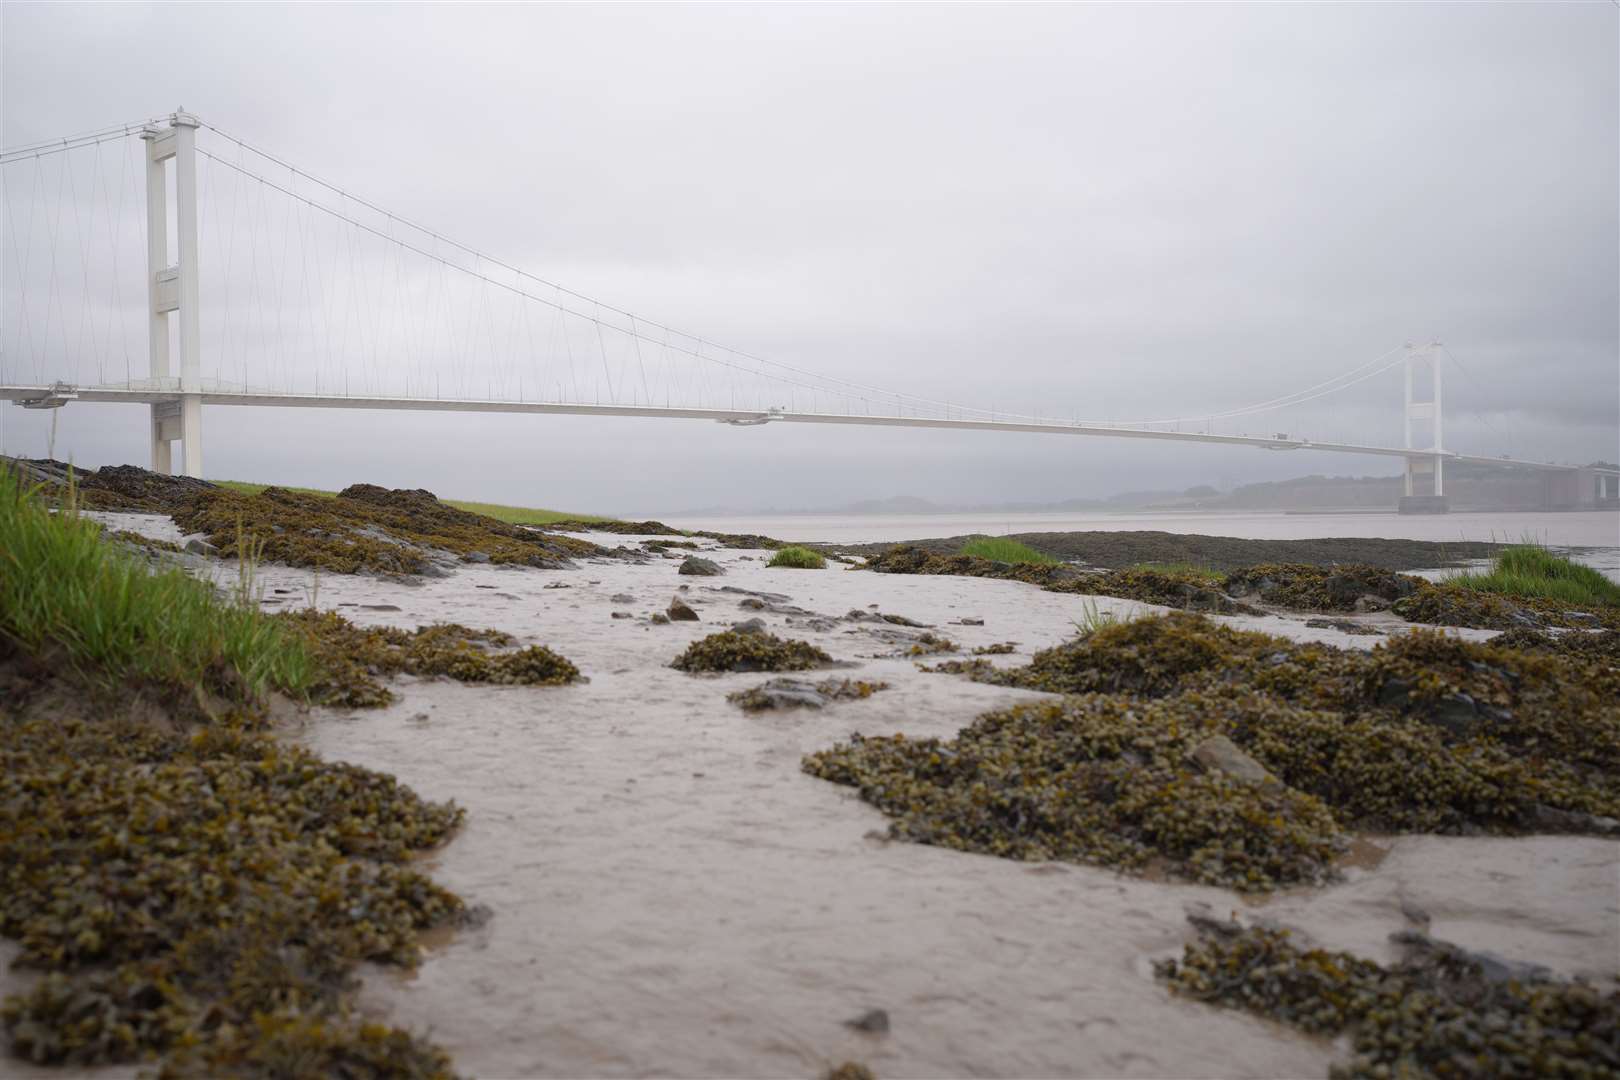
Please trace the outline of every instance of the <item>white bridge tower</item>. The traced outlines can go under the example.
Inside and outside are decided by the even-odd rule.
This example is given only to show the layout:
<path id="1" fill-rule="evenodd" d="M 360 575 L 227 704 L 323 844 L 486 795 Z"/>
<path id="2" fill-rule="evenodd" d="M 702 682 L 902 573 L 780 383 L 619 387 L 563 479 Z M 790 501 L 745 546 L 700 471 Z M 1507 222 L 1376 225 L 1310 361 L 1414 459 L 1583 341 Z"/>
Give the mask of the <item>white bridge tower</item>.
<path id="1" fill-rule="evenodd" d="M 150 380 L 154 390 L 179 390 L 181 398 L 151 404 L 151 467 L 156 473 L 173 473 L 171 442 L 182 441 L 182 474 L 192 477 L 201 477 L 201 362 L 196 163 L 195 135 L 200 121 L 182 110 L 173 113 L 166 128 L 149 124 L 140 134 L 147 147 L 147 222 Z M 168 161 L 173 160 L 177 249 L 175 264 L 169 262 Z M 179 379 L 171 375 L 171 315 L 178 317 Z"/>
<path id="2" fill-rule="evenodd" d="M 1445 512 L 1443 429 L 1442 406 L 1442 369 L 1438 341 L 1425 346 L 1408 346 L 1404 366 L 1404 407 L 1403 411 L 1404 447 L 1411 452 L 1405 456 L 1403 497 L 1399 508 L 1408 513 Z M 1420 400 L 1414 396 L 1423 379 L 1421 369 L 1426 363 L 1429 369 L 1431 390 L 1426 399 Z M 1415 427 L 1424 429 L 1430 444 L 1425 448 L 1417 446 Z"/>

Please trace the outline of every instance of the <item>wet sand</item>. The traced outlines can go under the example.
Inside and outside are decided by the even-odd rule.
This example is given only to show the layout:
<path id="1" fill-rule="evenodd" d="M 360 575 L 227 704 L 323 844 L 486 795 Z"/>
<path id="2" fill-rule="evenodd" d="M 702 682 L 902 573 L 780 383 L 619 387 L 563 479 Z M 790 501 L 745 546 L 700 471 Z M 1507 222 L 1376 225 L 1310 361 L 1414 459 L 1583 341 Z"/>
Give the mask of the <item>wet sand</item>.
<path id="1" fill-rule="evenodd" d="M 1376 839 L 1337 886 L 1284 893 L 1257 904 L 1227 890 L 1134 879 L 1082 865 L 1021 863 L 885 840 L 886 819 L 849 790 L 801 774 L 798 759 L 854 732 L 949 736 L 984 710 L 1043 695 L 920 672 L 859 623 L 808 631 L 782 615 L 744 611 L 723 585 L 790 595 L 792 604 L 834 617 L 870 605 L 928 623 L 966 647 L 1017 640 L 1009 665 L 1070 635 L 1090 604 L 1104 611 L 1154 610 L 1135 602 L 1057 594 L 1002 580 L 766 569 L 762 551 L 705 551 L 729 570 L 724 578 L 677 577 L 678 561 L 585 563 L 571 572 L 468 566 L 448 579 L 405 585 L 273 568 L 261 572 L 272 608 L 318 601 L 361 623 L 409 626 L 443 619 L 502 629 L 568 655 L 592 681 L 565 688 L 480 687 L 401 679 L 395 706 L 371 713 L 315 713 L 294 737 L 326 756 L 390 771 L 428 798 L 453 798 L 468 809 L 467 827 L 429 862 L 437 880 L 494 913 L 489 923 L 437 945 L 414 975 L 372 968 L 360 1004 L 382 1018 L 431 1032 L 466 1074 L 482 1076 L 812 1076 L 845 1059 L 865 1061 L 881 1076 L 1326 1076 L 1334 1045 L 1259 1019 L 1176 999 L 1151 977 L 1151 963 L 1188 940 L 1187 905 L 1276 919 L 1318 942 L 1389 960 L 1388 934 L 1409 924 L 1401 908 L 1428 912 L 1434 936 L 1564 972 L 1612 977 L 1620 945 L 1620 842 L 1586 837 Z M 690 641 L 753 614 L 860 667 L 838 674 L 889 681 L 894 689 L 825 710 L 747 714 L 725 702 L 726 692 L 765 681 L 764 674 L 693 678 L 664 666 Z M 1379 640 L 1304 626 L 1305 616 L 1227 621 L 1359 648 Z M 703 622 L 654 627 L 643 616 L 664 608 L 681 583 Z M 842 1024 L 872 1007 L 889 1010 L 892 1032 L 866 1036 Z M 150 533 L 162 519 L 120 518 Z M 632 538 L 586 536 L 612 547 Z"/>

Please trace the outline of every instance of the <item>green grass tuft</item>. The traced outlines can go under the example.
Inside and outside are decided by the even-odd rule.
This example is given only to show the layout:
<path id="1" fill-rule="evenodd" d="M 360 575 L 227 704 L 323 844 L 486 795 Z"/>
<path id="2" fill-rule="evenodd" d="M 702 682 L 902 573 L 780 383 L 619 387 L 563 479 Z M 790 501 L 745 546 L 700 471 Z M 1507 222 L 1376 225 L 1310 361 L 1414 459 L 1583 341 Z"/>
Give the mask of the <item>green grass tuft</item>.
<path id="1" fill-rule="evenodd" d="M 974 556 L 997 562 L 1016 564 L 1024 563 L 1045 564 L 1058 564 L 1061 560 L 1036 550 L 1020 542 L 1007 539 L 986 537 L 973 540 L 964 545 L 960 554 Z"/>
<path id="2" fill-rule="evenodd" d="M 444 504 L 466 511 L 479 514 L 512 524 L 523 525 L 546 525 L 561 521 L 608 522 L 616 519 L 598 516 L 463 500 L 441 499 Z M 281 486 L 286 490 L 302 494 L 328 498 L 336 498 L 336 492 L 326 490 L 236 481 L 213 481 L 221 487 L 245 495 L 256 495 L 271 486 Z"/>
<path id="3" fill-rule="evenodd" d="M 767 567 L 779 567 L 809 569 L 823 569 L 827 563 L 820 553 L 804 547 L 790 546 L 778 549 L 769 562 Z"/>
<path id="4" fill-rule="evenodd" d="M 1579 606 L 1620 606 L 1620 587 L 1597 571 L 1552 553 L 1540 545 L 1527 543 L 1510 547 L 1496 557 L 1490 570 L 1483 573 L 1461 573 L 1446 579 L 1447 583 L 1485 592 L 1514 597 L 1548 599 Z"/>
<path id="5" fill-rule="evenodd" d="M 128 681 L 184 688 L 218 683 L 221 674 L 234 670 L 247 690 L 256 695 L 272 689 L 299 694 L 315 679 L 314 666 L 302 642 L 249 604 L 231 601 L 178 568 L 153 573 L 141 558 L 104 539 L 100 525 L 79 515 L 71 488 L 55 513 L 38 491 L 24 487 L 15 473 L 0 465 L 0 635 L 33 656 L 59 656 L 88 679 L 111 684 Z"/>

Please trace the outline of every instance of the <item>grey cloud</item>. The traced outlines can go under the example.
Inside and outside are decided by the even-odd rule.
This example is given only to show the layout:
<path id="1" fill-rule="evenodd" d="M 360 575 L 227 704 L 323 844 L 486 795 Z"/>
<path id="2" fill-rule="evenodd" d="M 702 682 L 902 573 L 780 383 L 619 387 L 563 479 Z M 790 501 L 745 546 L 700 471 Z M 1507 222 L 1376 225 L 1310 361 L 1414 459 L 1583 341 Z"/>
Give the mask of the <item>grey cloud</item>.
<path id="1" fill-rule="evenodd" d="M 1616 456 L 1620 432 L 1620 72 L 1613 5 L 1202 6 L 76 7 L 8 4 L 3 13 L 5 145 L 185 106 L 399 212 L 589 294 L 817 372 L 1000 409 L 1122 419 L 1213 412 L 1311 385 L 1409 340 L 1444 339 L 1467 368 L 1448 371 L 1448 443 L 1459 448 L 1576 460 Z M 209 472 L 334 485 L 363 475 L 472 495 L 623 510 L 723 502 L 809 502 L 907 491 L 956 500 L 1096 494 L 1119 488 L 1330 471 L 1387 472 L 1389 463 L 1094 441 L 838 430 L 740 432 L 694 424 L 294 414 L 225 416 L 209 411 Z M 1258 429 L 1398 439 L 1399 374 L 1254 424 Z M 136 410 L 69 408 L 58 441 L 88 461 L 138 459 L 144 451 Z M 1 409 L 0 438 L 8 449 L 38 452 L 47 419 Z"/>

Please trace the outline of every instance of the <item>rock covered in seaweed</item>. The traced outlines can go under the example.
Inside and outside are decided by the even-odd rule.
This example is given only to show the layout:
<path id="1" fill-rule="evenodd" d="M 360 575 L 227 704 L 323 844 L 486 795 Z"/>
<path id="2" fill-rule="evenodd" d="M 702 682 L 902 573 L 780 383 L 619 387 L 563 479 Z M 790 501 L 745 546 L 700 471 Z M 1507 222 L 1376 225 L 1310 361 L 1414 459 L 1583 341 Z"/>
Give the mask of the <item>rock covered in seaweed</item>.
<path id="1" fill-rule="evenodd" d="M 264 560 L 340 573 L 443 574 L 443 567 L 462 561 L 549 568 L 569 567 L 572 557 L 607 557 L 614 553 L 577 538 L 548 534 L 449 506 L 423 490 L 391 490 L 357 483 L 331 498 L 271 487 L 250 496 L 223 489 L 204 491 L 171 513 L 177 525 L 188 532 L 202 533 L 226 558 L 240 556 L 239 541 Z"/>
<path id="2" fill-rule="evenodd" d="M 732 629 L 710 635 L 691 644 L 670 666 L 689 673 L 715 672 L 786 671 L 810 670 L 833 664 L 831 656 L 815 646 L 801 640 L 780 638 L 768 633 L 743 633 Z"/>
<path id="3" fill-rule="evenodd" d="M 541 645 L 511 650 L 512 636 L 496 630 L 475 630 L 456 624 L 435 624 L 409 631 L 393 627 L 360 628 L 336 613 L 308 609 L 274 616 L 299 631 L 311 645 L 312 655 L 323 674 L 311 696 L 320 704 L 353 708 L 386 706 L 394 697 L 377 679 L 405 673 L 422 676 L 443 675 L 461 682 L 540 686 L 566 684 L 582 678 L 575 664 Z"/>
<path id="4" fill-rule="evenodd" d="M 79 711 L 64 711 L 65 696 L 45 678 L 11 682 L 0 719 L 0 932 L 22 944 L 21 964 L 49 973 L 31 989 L 0 1004 L 0 1020 L 15 1055 L 34 1062 L 86 1066 L 160 1056 L 166 1076 L 274 1075 L 273 1060 L 299 1061 L 298 1075 L 448 1077 L 450 1063 L 440 1050 L 408 1033 L 357 1019 L 345 999 L 359 961 L 415 963 L 418 931 L 459 919 L 463 902 L 408 866 L 411 855 L 442 843 L 463 817 L 455 806 L 425 802 L 391 777 L 351 765 L 329 763 L 265 735 L 263 715 L 245 707 L 196 726 L 194 704 L 154 722 L 153 704 L 134 694 L 91 698 Z"/>
<path id="5" fill-rule="evenodd" d="M 1349 1034 L 1353 1057 L 1331 1071 L 1334 1078 L 1437 1077 L 1457 1076 L 1620 1077 L 1620 992 L 1513 967 L 1410 931 L 1396 934 L 1407 955 L 1390 968 L 1350 953 L 1300 947 L 1292 942 L 1287 931 L 1194 919 L 1200 937 L 1185 948 L 1182 958 L 1156 964 L 1156 973 L 1180 995 L 1260 1014 L 1317 1035 Z"/>
<path id="6" fill-rule="evenodd" d="M 1342 831 L 1353 828 L 1385 830 L 1608 833 L 1620 807 L 1620 669 L 1574 657 L 1491 648 L 1427 630 L 1401 634 L 1365 653 L 1240 631 L 1183 612 L 1112 625 L 1036 656 L 1027 668 L 997 669 L 980 659 L 956 666 L 982 681 L 1065 693 L 1068 697 L 985 714 L 950 741 L 858 737 L 804 760 L 810 774 L 851 786 L 894 818 L 895 835 L 923 842 L 1019 858 L 1062 858 L 1136 869 L 1157 858 L 1183 877 L 1250 890 L 1328 877 Z"/>

